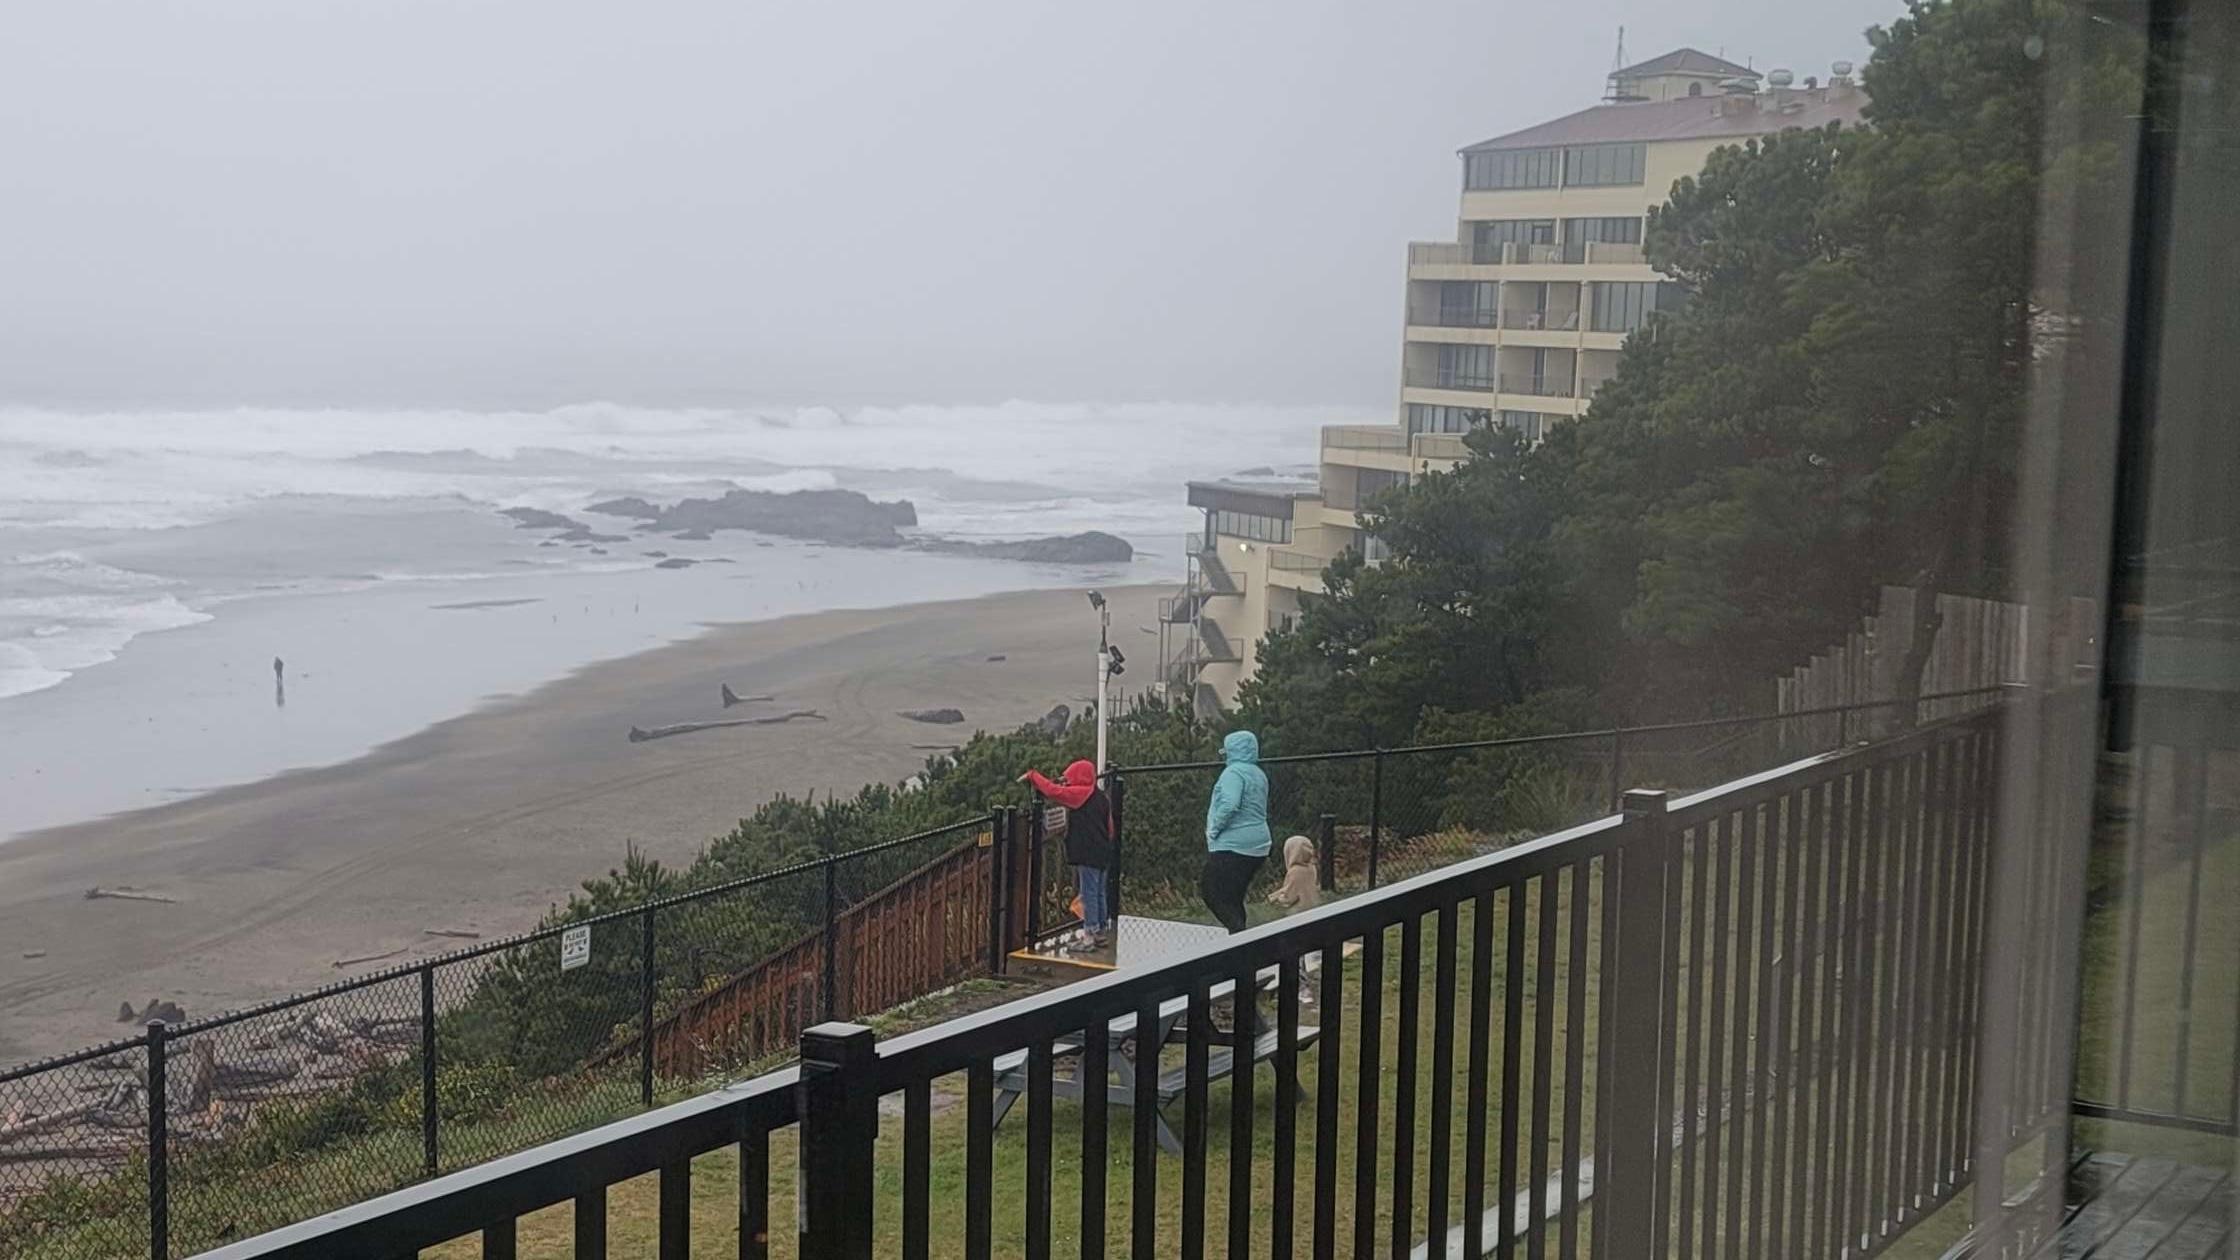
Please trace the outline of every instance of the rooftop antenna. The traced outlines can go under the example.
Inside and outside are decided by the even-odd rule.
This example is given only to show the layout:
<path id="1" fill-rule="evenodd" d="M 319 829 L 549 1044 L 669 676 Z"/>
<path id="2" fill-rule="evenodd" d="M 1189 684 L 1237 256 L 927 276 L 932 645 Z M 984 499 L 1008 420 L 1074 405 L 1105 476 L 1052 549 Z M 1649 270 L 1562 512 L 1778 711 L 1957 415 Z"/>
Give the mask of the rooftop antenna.
<path id="1" fill-rule="evenodd" d="M 1627 84 L 1621 81 L 1618 76 L 1628 65 L 1625 49 L 1625 26 L 1619 25 L 1616 50 L 1604 100 L 1611 103 L 1624 103 L 1643 99 L 1631 91 Z"/>

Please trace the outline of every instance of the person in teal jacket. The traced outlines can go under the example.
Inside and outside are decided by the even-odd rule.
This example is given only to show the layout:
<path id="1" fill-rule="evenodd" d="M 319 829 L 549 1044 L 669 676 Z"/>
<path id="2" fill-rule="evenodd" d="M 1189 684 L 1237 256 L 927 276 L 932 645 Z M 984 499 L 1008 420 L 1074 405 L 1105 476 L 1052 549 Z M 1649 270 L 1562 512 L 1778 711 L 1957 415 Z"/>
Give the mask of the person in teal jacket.
<path id="1" fill-rule="evenodd" d="M 1258 764 L 1258 741 L 1252 732 L 1239 730 L 1228 735 L 1223 742 L 1224 767 L 1214 787 L 1206 819 L 1207 860 L 1201 875 L 1201 895 L 1206 905 L 1230 933 L 1242 932 L 1246 925 L 1245 897 L 1248 887 L 1271 851 L 1272 837 L 1268 822 L 1268 781 Z"/>

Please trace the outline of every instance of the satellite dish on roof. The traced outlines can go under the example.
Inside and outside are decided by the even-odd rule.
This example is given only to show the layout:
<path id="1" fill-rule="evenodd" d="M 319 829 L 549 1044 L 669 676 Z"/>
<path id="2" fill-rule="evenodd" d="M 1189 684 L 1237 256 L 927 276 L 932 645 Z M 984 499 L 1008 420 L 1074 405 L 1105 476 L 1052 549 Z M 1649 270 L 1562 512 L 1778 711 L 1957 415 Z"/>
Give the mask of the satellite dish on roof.
<path id="1" fill-rule="evenodd" d="M 1768 73 L 1767 81 L 1772 87 L 1783 88 L 1791 86 L 1794 81 L 1794 74 L 1788 69 L 1775 69 Z"/>
<path id="2" fill-rule="evenodd" d="M 1832 67 L 1833 74 L 1840 77 L 1852 75 L 1855 67 L 1851 61 L 1836 61 Z"/>

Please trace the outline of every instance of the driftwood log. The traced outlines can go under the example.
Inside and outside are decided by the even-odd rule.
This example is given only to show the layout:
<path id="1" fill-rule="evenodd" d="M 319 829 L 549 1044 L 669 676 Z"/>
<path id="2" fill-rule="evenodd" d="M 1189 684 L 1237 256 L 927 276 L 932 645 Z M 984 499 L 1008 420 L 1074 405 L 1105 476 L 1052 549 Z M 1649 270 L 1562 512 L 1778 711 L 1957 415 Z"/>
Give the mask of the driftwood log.
<path id="1" fill-rule="evenodd" d="M 741 726 L 774 725 L 800 720 L 826 721 L 826 716 L 815 710 L 800 710 L 768 717 L 733 719 L 681 723 L 654 727 L 649 729 L 632 726 L 629 732 L 630 742 L 644 742 L 672 736 L 719 728 Z"/>

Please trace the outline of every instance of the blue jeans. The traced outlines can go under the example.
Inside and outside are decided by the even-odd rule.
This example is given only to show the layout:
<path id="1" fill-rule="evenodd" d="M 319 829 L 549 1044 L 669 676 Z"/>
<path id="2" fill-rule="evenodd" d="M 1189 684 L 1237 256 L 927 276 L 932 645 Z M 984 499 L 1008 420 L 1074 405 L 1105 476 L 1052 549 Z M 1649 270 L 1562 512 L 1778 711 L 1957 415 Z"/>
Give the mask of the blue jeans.
<path id="1" fill-rule="evenodd" d="M 1075 866 L 1077 885 L 1083 909 L 1083 924 L 1091 932 L 1101 932 L 1110 926 L 1106 906 L 1107 871 L 1103 868 L 1084 866 Z"/>

